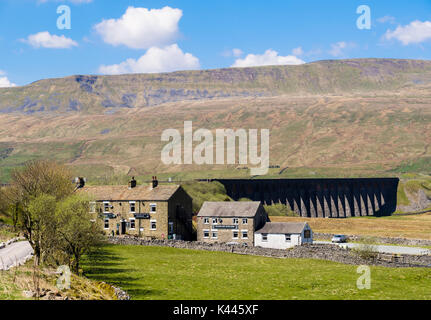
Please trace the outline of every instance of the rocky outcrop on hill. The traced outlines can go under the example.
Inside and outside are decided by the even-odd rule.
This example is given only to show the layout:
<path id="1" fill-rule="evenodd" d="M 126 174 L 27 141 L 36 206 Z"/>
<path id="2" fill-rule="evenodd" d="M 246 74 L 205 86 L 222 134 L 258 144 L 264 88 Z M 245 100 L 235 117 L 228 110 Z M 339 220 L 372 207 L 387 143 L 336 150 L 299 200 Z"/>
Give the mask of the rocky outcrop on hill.
<path id="1" fill-rule="evenodd" d="M 282 95 L 339 94 L 406 89 L 413 87 L 423 87 L 431 84 L 431 62 L 414 60 L 375 59 L 320 61 L 298 66 L 273 66 L 249 68 L 233 68 L 213 70 L 188 71 L 160 74 L 139 74 L 108 76 L 80 75 L 59 79 L 50 79 L 38 81 L 27 86 L 21 87 L 0 89 L 0 113 L 46 114 L 82 112 L 87 113 L 114 113 L 118 110 L 153 106 L 171 102 L 231 98 L 274 96 Z"/>

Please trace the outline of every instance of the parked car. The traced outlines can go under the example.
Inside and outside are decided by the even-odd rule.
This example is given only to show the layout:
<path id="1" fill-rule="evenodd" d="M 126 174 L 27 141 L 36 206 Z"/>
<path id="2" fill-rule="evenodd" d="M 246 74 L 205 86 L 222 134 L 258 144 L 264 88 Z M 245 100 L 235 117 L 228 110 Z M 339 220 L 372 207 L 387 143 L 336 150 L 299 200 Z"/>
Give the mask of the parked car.
<path id="1" fill-rule="evenodd" d="M 347 236 L 343 235 L 334 235 L 332 239 L 332 243 L 343 243 L 347 242 Z"/>

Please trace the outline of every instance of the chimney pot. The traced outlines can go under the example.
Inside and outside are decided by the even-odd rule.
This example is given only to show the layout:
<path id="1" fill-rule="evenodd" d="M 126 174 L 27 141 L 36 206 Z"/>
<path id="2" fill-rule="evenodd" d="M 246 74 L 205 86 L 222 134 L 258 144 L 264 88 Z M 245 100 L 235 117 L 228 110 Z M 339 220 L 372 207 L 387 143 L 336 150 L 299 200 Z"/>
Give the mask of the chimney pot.
<path id="1" fill-rule="evenodd" d="M 136 188 L 137 184 L 137 182 L 133 176 L 131 180 L 129 183 L 129 188 L 134 189 L 132 188 Z"/>
<path id="2" fill-rule="evenodd" d="M 153 178 L 152 181 L 152 187 L 153 189 L 157 187 L 158 185 L 158 181 L 156 176 L 151 177 Z"/>

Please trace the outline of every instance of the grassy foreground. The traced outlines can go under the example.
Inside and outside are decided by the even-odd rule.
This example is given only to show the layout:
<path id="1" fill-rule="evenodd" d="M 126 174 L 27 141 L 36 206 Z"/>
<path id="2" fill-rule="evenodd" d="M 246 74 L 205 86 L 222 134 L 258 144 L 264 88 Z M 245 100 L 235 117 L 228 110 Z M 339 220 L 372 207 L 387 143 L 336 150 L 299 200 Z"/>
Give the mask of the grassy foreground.
<path id="1" fill-rule="evenodd" d="M 325 219 L 311 218 L 285 217 L 270 217 L 271 221 L 276 222 L 289 222 L 304 221 L 308 223 L 314 232 L 337 234 L 362 235 L 382 237 L 398 237 L 414 239 L 422 239 L 431 240 L 431 213 L 425 213 L 427 214 L 400 216 L 395 215 L 388 217 L 361 217 L 345 219 Z"/>
<path id="2" fill-rule="evenodd" d="M 356 284 L 358 277 L 357 266 L 345 265 L 327 261 L 302 259 L 282 259 L 246 256 L 217 252 L 209 252 L 158 247 L 118 246 L 109 245 L 104 247 L 99 253 L 87 258 L 84 268 L 87 278 L 103 281 L 119 286 L 130 294 L 132 299 L 145 300 L 173 299 L 190 300 L 206 299 L 223 300 L 240 299 L 263 300 L 280 299 L 284 300 L 303 299 L 431 299 L 431 274 L 428 269 L 397 269 L 378 267 L 371 267 L 371 290 L 358 290 Z"/>

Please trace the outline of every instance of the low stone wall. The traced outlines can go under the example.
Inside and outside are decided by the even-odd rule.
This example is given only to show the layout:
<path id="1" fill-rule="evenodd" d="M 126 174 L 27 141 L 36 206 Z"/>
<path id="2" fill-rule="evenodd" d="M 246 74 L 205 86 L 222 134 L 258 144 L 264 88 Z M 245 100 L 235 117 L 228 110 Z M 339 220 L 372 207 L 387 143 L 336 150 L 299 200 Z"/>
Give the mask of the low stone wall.
<path id="1" fill-rule="evenodd" d="M 5 242 L 1 242 L 0 245 L 0 249 L 6 248 L 5 247 L 10 245 L 19 241 L 22 241 L 26 239 L 23 237 L 16 237 L 18 238 L 14 238 L 9 240 Z"/>
<path id="2" fill-rule="evenodd" d="M 358 265 L 376 265 L 388 267 L 424 267 L 431 266 L 431 256 L 398 256 L 398 259 L 390 260 L 387 256 L 377 255 L 377 259 L 367 260 L 362 258 L 352 250 L 343 249 L 338 246 L 317 244 L 299 246 L 286 250 L 272 249 L 257 247 L 232 246 L 219 243 L 211 243 L 164 240 L 146 240 L 130 237 L 109 237 L 108 242 L 112 244 L 121 245 L 132 245 L 169 247 L 183 249 L 226 252 L 230 253 L 251 255 L 278 258 L 299 258 L 328 260 L 345 264 Z"/>
<path id="3" fill-rule="evenodd" d="M 396 245 L 417 246 L 431 246 L 431 240 L 415 239 L 398 238 L 380 237 L 371 237 L 374 239 L 380 244 L 392 244 Z M 315 239 L 327 240 L 330 241 L 335 234 L 319 233 L 314 232 L 313 235 Z M 352 235 L 347 235 L 350 241 L 360 241 L 367 238 L 366 236 Z"/>

